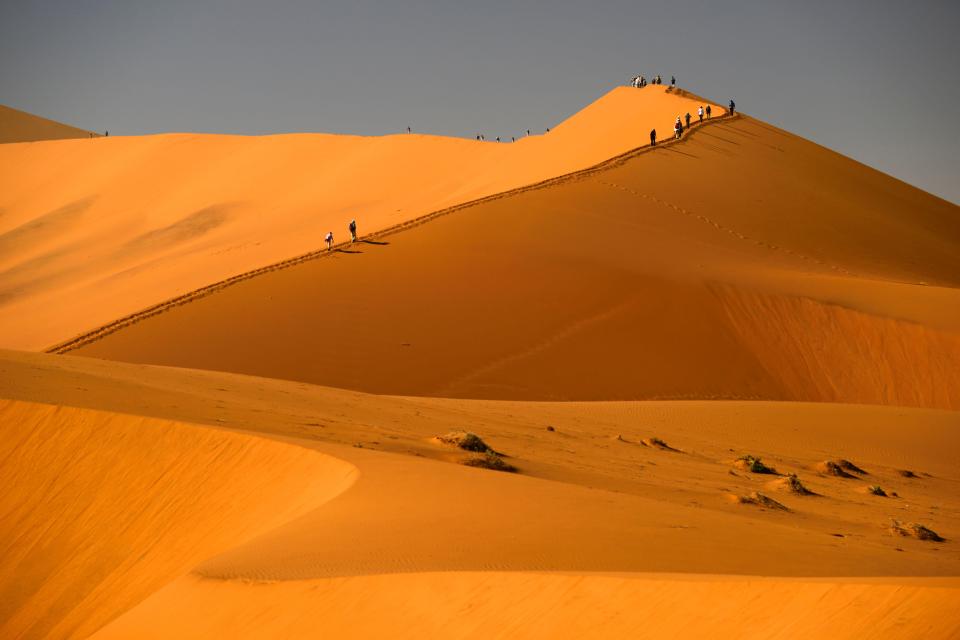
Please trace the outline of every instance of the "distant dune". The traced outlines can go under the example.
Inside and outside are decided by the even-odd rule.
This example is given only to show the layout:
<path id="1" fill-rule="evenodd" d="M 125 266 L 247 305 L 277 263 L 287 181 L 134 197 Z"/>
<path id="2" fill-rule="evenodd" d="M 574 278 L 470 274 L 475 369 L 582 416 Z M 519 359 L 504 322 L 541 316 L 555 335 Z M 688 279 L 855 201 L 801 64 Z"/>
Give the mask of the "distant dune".
<path id="1" fill-rule="evenodd" d="M 80 347 L 75 353 L 101 358 L 238 372 L 381 393 L 431 396 L 557 400 L 728 398 L 868 403 L 960 409 L 960 218 L 957 207 L 830 151 L 752 119 L 740 118 L 694 130 L 684 143 L 639 154 L 588 173 L 470 207 L 371 243 L 361 243 L 330 256 L 254 277 L 132 324 Z"/>
<path id="2" fill-rule="evenodd" d="M 695 111 L 701 102 L 653 87 L 644 89 L 618 88 L 551 130 L 508 144 L 415 134 L 375 137 L 317 134 L 254 136 L 181 134 L 60 141 L 0 148 L 0 347 L 42 349 L 139 309 L 219 280 L 320 248 L 326 231 L 333 230 L 338 241 L 347 237 L 347 223 L 355 217 L 364 234 L 443 208 L 587 167 L 647 143 L 651 126 L 665 135 L 677 115 Z"/>
<path id="3" fill-rule="evenodd" d="M 99 137 L 99 134 L 74 127 L 2 105 L 0 105 L 0 144 L 5 143 L 28 142 L 50 140 Z"/>

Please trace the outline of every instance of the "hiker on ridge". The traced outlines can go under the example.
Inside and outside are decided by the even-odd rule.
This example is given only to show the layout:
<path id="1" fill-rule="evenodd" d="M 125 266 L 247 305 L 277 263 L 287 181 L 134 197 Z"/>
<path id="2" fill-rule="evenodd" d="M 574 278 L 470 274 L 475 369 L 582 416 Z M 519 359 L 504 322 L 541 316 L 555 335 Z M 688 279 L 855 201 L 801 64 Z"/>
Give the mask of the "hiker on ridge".
<path id="1" fill-rule="evenodd" d="M 674 76 L 671 76 L 671 88 L 674 89 L 676 88 L 676 80 Z"/>
<path id="2" fill-rule="evenodd" d="M 656 130 L 652 129 L 650 133 L 650 145 L 652 146 L 656 146 Z"/>
<path id="3" fill-rule="evenodd" d="M 686 126 L 689 130 L 691 118 L 691 115 L 688 111 L 685 115 Z"/>
<path id="4" fill-rule="evenodd" d="M 326 234 L 325 239 L 327 250 L 328 251 L 332 250 L 333 240 L 333 235 L 332 231 L 328 231 L 328 234 Z"/>
<path id="5" fill-rule="evenodd" d="M 704 114 L 704 109 L 702 105 L 698 107 L 698 113 L 699 123 L 703 124 L 702 123 Z"/>
<path id="6" fill-rule="evenodd" d="M 708 104 L 706 107 L 706 114 L 708 119 L 712 118 L 711 105 Z"/>
<path id="7" fill-rule="evenodd" d="M 733 99 L 731 99 L 729 103 L 729 111 L 731 116 L 735 114 L 735 103 Z"/>
<path id="8" fill-rule="evenodd" d="M 357 238 L 357 227 L 356 220 L 354 219 L 350 221 L 348 227 L 351 238 L 351 242 L 356 242 Z"/>
<path id="9" fill-rule="evenodd" d="M 682 134 L 682 128 L 681 119 L 679 115 L 678 115 L 675 122 L 674 126 L 675 136 L 676 139 L 680 139 Z"/>

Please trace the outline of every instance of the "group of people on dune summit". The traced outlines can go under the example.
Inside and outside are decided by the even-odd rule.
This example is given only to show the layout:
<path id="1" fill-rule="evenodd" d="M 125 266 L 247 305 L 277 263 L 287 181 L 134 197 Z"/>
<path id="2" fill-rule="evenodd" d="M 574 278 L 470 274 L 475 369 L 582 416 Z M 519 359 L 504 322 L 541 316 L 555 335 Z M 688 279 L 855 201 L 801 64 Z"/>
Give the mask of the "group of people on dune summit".
<path id="1" fill-rule="evenodd" d="M 644 88 L 648 83 L 646 79 L 643 75 L 638 75 L 632 79 L 631 83 L 634 88 Z M 662 79 L 659 74 L 654 76 L 651 83 L 655 85 L 662 85 Z M 676 78 L 672 76 L 670 85 L 672 89 L 676 89 Z"/>
<path id="2" fill-rule="evenodd" d="M 348 229 L 350 234 L 351 242 L 357 242 L 357 224 L 355 218 L 349 222 Z M 328 231 L 325 237 L 326 248 L 328 252 L 332 249 L 334 242 L 333 231 Z"/>

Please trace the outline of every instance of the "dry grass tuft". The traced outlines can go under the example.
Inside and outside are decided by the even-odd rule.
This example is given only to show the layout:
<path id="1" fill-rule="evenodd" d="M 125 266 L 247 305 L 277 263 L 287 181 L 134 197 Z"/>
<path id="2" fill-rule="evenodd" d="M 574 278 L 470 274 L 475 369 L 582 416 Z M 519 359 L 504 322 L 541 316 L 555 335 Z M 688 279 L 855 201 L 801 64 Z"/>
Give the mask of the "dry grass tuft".
<path id="1" fill-rule="evenodd" d="M 817 495 L 816 493 L 808 489 L 802 482 L 796 474 L 791 473 L 783 480 L 783 484 L 786 489 L 792 493 L 806 496 Z"/>
<path id="2" fill-rule="evenodd" d="M 831 460 L 827 460 L 817 465 L 817 469 L 823 474 L 850 479 L 857 477 L 849 473 L 848 473 L 838 461 Z"/>
<path id="3" fill-rule="evenodd" d="M 887 493 L 878 485 L 871 485 L 868 489 L 869 493 L 878 496 L 883 497 L 887 497 Z"/>
<path id="4" fill-rule="evenodd" d="M 744 504 L 750 504 L 771 509 L 785 511 L 790 511 L 786 506 L 764 494 L 756 491 L 748 495 L 742 495 L 734 496 L 737 503 Z"/>
<path id="5" fill-rule="evenodd" d="M 764 464 L 760 458 L 750 455 L 743 455 L 738 458 L 734 464 L 741 469 L 752 473 L 777 475 L 777 473 L 775 469 Z"/>
<path id="6" fill-rule="evenodd" d="M 919 540 L 939 542 L 946 541 L 941 536 L 931 529 L 919 523 L 909 523 L 905 525 L 897 520 L 892 520 L 890 527 L 891 532 L 902 536 L 915 538 Z"/>
<path id="7" fill-rule="evenodd" d="M 517 467 L 507 462 L 499 455 L 491 451 L 479 455 L 475 455 L 463 461 L 464 465 L 468 466 L 513 473 L 518 471 Z"/>
<path id="8" fill-rule="evenodd" d="M 491 448 L 477 435 L 469 432 L 461 431 L 455 431 L 444 435 L 436 437 L 440 442 L 457 447 L 464 450 L 479 453 L 497 453 Z"/>

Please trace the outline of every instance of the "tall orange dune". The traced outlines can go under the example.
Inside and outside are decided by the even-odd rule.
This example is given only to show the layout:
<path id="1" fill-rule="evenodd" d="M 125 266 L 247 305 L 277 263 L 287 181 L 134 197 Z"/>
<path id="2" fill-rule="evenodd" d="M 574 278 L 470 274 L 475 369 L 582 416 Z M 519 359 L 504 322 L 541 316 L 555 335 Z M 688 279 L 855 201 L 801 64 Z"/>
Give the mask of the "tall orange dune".
<path id="1" fill-rule="evenodd" d="M 343 240 L 349 220 L 356 218 L 363 234 L 413 219 L 426 213 L 580 169 L 646 144 L 651 127 L 665 134 L 678 114 L 695 111 L 702 102 L 683 94 L 651 88 L 618 88 L 551 130 L 510 144 L 420 135 L 361 136 L 310 134 L 260 136 L 173 134 L 5 145 L 0 148 L 0 291 L 0 347 L 40 350 L 139 309 L 222 279 L 320 248 L 329 229 Z"/>
<path id="2" fill-rule="evenodd" d="M 470 206 L 415 227 L 286 268 L 259 274 L 110 328 L 68 347 L 91 357 L 238 372 L 380 393 L 455 397 L 572 400 L 723 398 L 848 402 L 959 409 L 960 400 L 960 218 L 957 207 L 832 152 L 750 118 L 740 117 L 695 129 L 681 143 L 650 150 L 571 177 Z"/>

